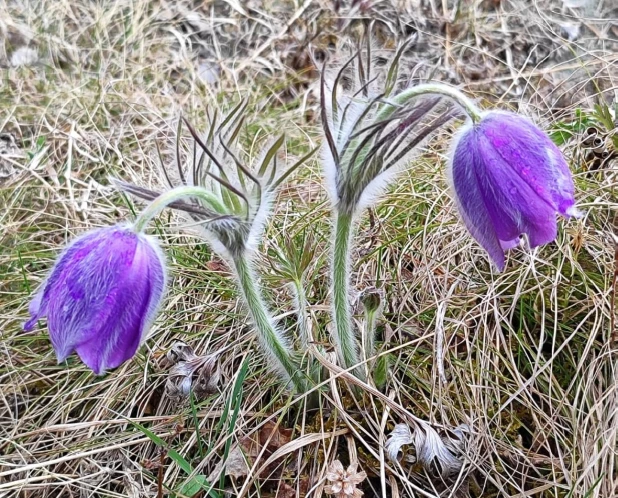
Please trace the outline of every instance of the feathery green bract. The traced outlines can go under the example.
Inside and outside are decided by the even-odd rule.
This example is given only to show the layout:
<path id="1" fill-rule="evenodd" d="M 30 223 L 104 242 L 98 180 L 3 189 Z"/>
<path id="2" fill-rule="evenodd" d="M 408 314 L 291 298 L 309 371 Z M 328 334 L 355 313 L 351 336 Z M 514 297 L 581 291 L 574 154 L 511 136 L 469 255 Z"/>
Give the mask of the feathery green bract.
<path id="1" fill-rule="evenodd" d="M 383 77 L 372 69 L 371 50 L 359 51 L 341 66 L 332 80 L 327 81 L 326 70 L 322 72 L 320 87 L 321 118 L 324 135 L 323 169 L 333 208 L 334 234 L 331 267 L 333 320 L 335 324 L 333 338 L 340 362 L 346 369 L 359 364 L 358 341 L 353 325 L 350 297 L 350 260 L 357 217 L 362 208 L 370 206 L 392 178 L 398 166 L 402 165 L 416 147 L 433 132 L 454 117 L 457 111 L 442 106 L 440 97 L 420 95 L 403 100 L 394 95 L 399 76 L 399 63 L 407 44 L 403 44 L 397 51 Z M 339 92 L 346 77 L 354 81 L 351 87 Z M 362 378 L 364 369 L 355 368 L 355 374 Z M 373 338 L 367 336 L 364 342 L 373 344 Z"/>
<path id="2" fill-rule="evenodd" d="M 228 261 L 235 273 L 243 299 L 255 326 L 260 345 L 286 383 L 291 382 L 297 392 L 304 392 L 306 385 L 292 343 L 277 326 L 263 299 L 259 281 L 254 271 L 254 250 L 259 246 L 264 226 L 270 214 L 270 208 L 277 189 L 293 172 L 314 154 L 315 149 L 286 169 L 280 169 L 277 158 L 284 143 L 283 135 L 266 146 L 251 167 L 245 165 L 240 158 L 245 156 L 239 148 L 238 139 L 245 119 L 246 103 L 240 103 L 219 121 L 217 112 L 209 116 L 210 126 L 204 135 L 200 136 L 184 118 L 179 121 L 176 145 L 176 175 L 162 167 L 166 183 L 177 190 L 182 190 L 179 186 L 200 187 L 199 196 L 188 195 L 189 201 L 174 200 L 169 206 L 185 211 L 198 225 L 215 252 Z M 192 160 L 187 168 L 183 167 L 180 144 L 183 122 L 187 127 L 193 139 Z M 139 197 L 151 200 L 166 196 L 153 191 L 117 181 L 120 188 Z"/>

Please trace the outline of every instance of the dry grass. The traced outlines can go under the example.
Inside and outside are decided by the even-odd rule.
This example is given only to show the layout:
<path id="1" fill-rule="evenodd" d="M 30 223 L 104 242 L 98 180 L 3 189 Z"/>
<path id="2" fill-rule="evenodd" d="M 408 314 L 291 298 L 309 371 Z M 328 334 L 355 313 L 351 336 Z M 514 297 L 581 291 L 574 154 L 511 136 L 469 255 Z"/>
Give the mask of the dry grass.
<path id="1" fill-rule="evenodd" d="M 233 445 L 271 421 L 291 431 L 281 459 L 248 477 L 217 479 L 229 496 L 321 495 L 326 467 L 334 460 L 358 460 L 370 478 L 363 483 L 366 496 L 617 497 L 618 367 L 610 323 L 617 209 L 615 162 L 590 175 L 577 135 L 563 147 L 572 160 L 584 220 L 564 222 L 557 242 L 534 252 L 514 251 L 505 272 L 497 275 L 457 219 L 442 173 L 449 131 L 413 165 L 375 211 L 376 223 L 362 222 L 355 268 L 357 289 L 377 284 L 388 296 L 378 349 L 391 365 L 382 392 L 417 416 L 450 428 L 465 422 L 473 429 L 458 482 L 445 484 L 406 460 L 400 465 L 383 460 L 385 436 L 401 418 L 369 391 L 352 396 L 345 384 L 327 380 L 313 409 L 282 391 L 258 351 L 227 270 L 174 216 L 162 217 L 157 229 L 169 255 L 172 283 L 164 308 L 147 343 L 134 360 L 104 377 L 95 377 L 73 357 L 57 366 L 45 329 L 22 333 L 29 295 L 43 279 L 59 249 L 76 234 L 132 216 L 133 205 L 107 184 L 111 174 L 148 186 L 159 186 L 155 142 L 170 161 L 176 118 L 182 111 L 198 128 L 204 124 L 206 106 L 228 107 L 246 97 L 252 113 L 243 139 L 248 151 L 282 128 L 287 133 L 289 158 L 299 157 L 319 141 L 314 85 L 316 70 L 308 53 L 319 59 L 347 48 L 369 18 L 375 20 L 375 44 L 386 52 L 415 31 L 418 39 L 405 61 L 412 78 L 432 77 L 458 84 L 481 100 L 523 110 L 551 127 L 616 96 L 618 85 L 618 21 L 610 0 L 574 9 L 557 1 L 487 0 L 461 3 L 458 12 L 452 2 L 376 1 L 145 1 L 25 1 L 0 3 L 0 132 L 7 134 L 0 157 L 0 497 L 156 497 L 160 484 L 174 496 L 189 475 L 134 424 L 147 427 L 190 464 L 194 474 L 210 476 Z M 306 276 L 314 334 L 326 338 L 328 301 L 324 258 L 330 225 L 316 159 L 285 188 L 262 250 L 264 278 L 285 321 L 292 325 L 293 305 L 283 276 L 269 264 L 269 249 L 312 232 L 316 244 L 314 261 Z M 222 351 L 220 392 L 193 405 L 175 403 L 164 396 L 166 351 L 180 338 L 201 354 Z M 445 383 L 440 381 L 436 345 L 443 338 Z"/>

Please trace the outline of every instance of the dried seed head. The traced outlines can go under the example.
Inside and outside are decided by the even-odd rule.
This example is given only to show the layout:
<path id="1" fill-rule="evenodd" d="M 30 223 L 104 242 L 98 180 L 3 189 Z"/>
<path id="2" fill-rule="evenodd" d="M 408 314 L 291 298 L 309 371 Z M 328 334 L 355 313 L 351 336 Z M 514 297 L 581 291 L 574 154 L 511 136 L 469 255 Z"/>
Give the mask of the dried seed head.
<path id="1" fill-rule="evenodd" d="M 168 361 L 173 364 L 166 385 L 166 393 L 172 398 L 187 398 L 192 391 L 198 399 L 204 398 L 217 391 L 220 378 L 220 370 L 218 362 L 218 355 L 212 355 L 200 356 L 196 355 L 191 347 L 179 341 L 174 344 L 167 355 Z"/>
<path id="2" fill-rule="evenodd" d="M 396 425 L 386 442 L 385 448 L 387 455 L 391 461 L 399 461 L 403 458 L 402 446 L 413 444 L 416 450 L 416 460 L 423 464 L 426 469 L 433 472 L 437 471 L 442 477 L 446 478 L 455 474 L 461 469 L 463 462 L 457 457 L 463 453 L 463 445 L 465 441 L 465 436 L 469 431 L 468 425 L 461 425 L 451 431 L 452 435 L 446 435 L 442 437 L 428 424 L 424 424 L 416 428 L 413 435 L 408 424 L 401 423 Z"/>
<path id="3" fill-rule="evenodd" d="M 368 207 L 389 182 L 400 165 L 404 164 L 416 147 L 459 112 L 443 108 L 439 97 L 421 96 L 401 105 L 392 96 L 398 78 L 399 60 L 407 45 L 403 43 L 381 76 L 382 69 L 375 67 L 368 51 L 360 51 L 339 68 L 334 79 L 327 78 L 323 71 L 320 96 L 322 127 L 324 132 L 323 165 L 326 182 L 333 206 L 340 212 L 352 215 L 364 207 Z M 351 75 L 354 82 L 351 88 L 342 91 L 341 81 Z"/>
<path id="4" fill-rule="evenodd" d="M 326 479 L 330 483 L 324 487 L 325 493 L 333 495 L 337 498 L 345 498 L 352 497 L 357 498 L 363 496 L 364 492 L 356 487 L 367 477 L 365 471 L 357 472 L 358 463 L 350 464 L 346 470 L 343 465 L 339 460 L 335 460 L 330 466 L 326 475 Z"/>
<path id="5" fill-rule="evenodd" d="M 404 423 L 396 424 L 391 432 L 385 444 L 386 453 L 389 459 L 394 462 L 400 461 L 403 456 L 402 446 L 410 444 L 414 442 L 409 426 Z"/>
<path id="6" fill-rule="evenodd" d="M 187 212 L 217 253 L 224 257 L 236 256 L 247 249 L 254 249 L 259 243 L 263 228 L 270 214 L 272 202 L 278 188 L 285 179 L 308 159 L 315 151 L 311 152 L 287 169 L 282 169 L 278 157 L 284 144 L 283 136 L 265 146 L 252 165 L 245 165 L 242 160 L 246 155 L 239 150 L 238 137 L 245 122 L 246 102 L 243 102 L 219 119 L 217 112 L 212 115 L 208 114 L 210 125 L 203 137 L 184 119 L 180 120 L 177 132 L 176 154 L 177 171 L 169 171 L 162 167 L 165 182 L 171 187 L 188 186 L 200 186 L 211 193 L 200 198 L 172 203 L 168 206 Z M 183 122 L 190 131 L 194 144 L 188 169 L 181 165 L 185 162 L 181 156 L 180 142 Z M 159 193 L 122 182 L 116 181 L 116 185 L 128 192 L 141 198 L 151 200 L 157 197 Z"/>
<path id="7" fill-rule="evenodd" d="M 457 473 L 462 468 L 462 463 L 451 451 L 447 446 L 444 441 L 432 427 L 427 426 L 420 430 L 415 430 L 415 444 L 418 461 L 422 463 L 426 469 L 436 471 L 445 478 Z"/>

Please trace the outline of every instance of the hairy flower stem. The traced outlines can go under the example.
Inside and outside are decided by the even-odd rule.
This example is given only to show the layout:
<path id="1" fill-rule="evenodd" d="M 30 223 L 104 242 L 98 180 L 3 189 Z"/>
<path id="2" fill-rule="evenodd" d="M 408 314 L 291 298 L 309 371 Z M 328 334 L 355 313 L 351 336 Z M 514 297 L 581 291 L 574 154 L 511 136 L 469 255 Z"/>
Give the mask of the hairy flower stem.
<path id="1" fill-rule="evenodd" d="M 197 198 L 205 202 L 205 204 L 214 210 L 219 212 L 223 209 L 220 204 L 220 201 L 216 198 L 212 192 L 205 188 L 197 186 L 180 186 L 162 194 L 152 201 L 137 218 L 134 224 L 133 228 L 135 232 L 143 232 L 150 221 L 159 214 L 168 206 L 173 202 L 190 197 Z"/>
<path id="2" fill-rule="evenodd" d="M 255 277 L 252 272 L 249 259 L 245 250 L 239 250 L 229 254 L 230 261 L 236 271 L 241 291 L 257 331 L 258 338 L 263 348 L 277 364 L 278 371 L 292 382 L 296 392 L 301 393 L 306 392 L 306 382 L 300 367 L 300 363 L 294 357 L 293 351 L 285 339 L 277 329 L 261 297 L 255 282 Z M 213 210 L 213 217 L 221 213 L 220 202 L 208 189 L 197 186 L 180 186 L 160 195 L 152 201 L 138 217 L 133 226 L 133 230 L 138 233 L 143 231 L 151 220 L 170 204 L 181 199 L 189 197 L 197 198 L 203 201 L 206 206 Z"/>
<path id="3" fill-rule="evenodd" d="M 305 292 L 303 279 L 293 281 L 295 296 L 297 303 L 299 344 L 301 353 L 304 361 L 303 366 L 304 370 L 313 383 L 320 384 L 322 380 L 321 366 L 313 357 L 310 353 L 310 347 L 315 343 L 310 326 L 310 318 L 308 312 L 308 303 Z M 308 398 L 308 408 L 315 408 L 319 406 L 319 400 L 318 391 L 314 391 Z"/>
<path id="4" fill-rule="evenodd" d="M 241 291 L 257 331 L 258 338 L 264 350 L 270 354 L 277 364 L 278 370 L 291 380 L 296 392 L 301 393 L 306 392 L 306 383 L 299 364 L 295 359 L 293 352 L 285 339 L 277 329 L 261 297 L 255 282 L 255 278 L 251 269 L 249 260 L 244 252 L 231 260 L 237 274 Z"/>
<path id="5" fill-rule="evenodd" d="M 458 90 L 450 86 L 438 83 L 427 83 L 418 85 L 408 88 L 389 100 L 384 109 L 377 113 L 375 121 L 377 122 L 387 118 L 396 110 L 396 106 L 400 106 L 422 95 L 442 95 L 448 97 L 462 107 L 462 108 L 470 117 L 474 123 L 480 122 L 482 112 L 468 97 Z"/>
<path id="6" fill-rule="evenodd" d="M 335 334 L 335 344 L 338 358 L 343 368 L 348 369 L 359 363 L 359 356 L 352 321 L 352 311 L 350 305 L 350 252 L 352 244 L 353 214 L 340 212 L 336 214 L 335 225 L 335 235 L 333 259 L 331 267 L 332 273 L 333 313 L 335 324 L 334 330 Z M 354 372 L 357 377 L 363 379 L 364 375 L 359 367 Z"/>
<path id="7" fill-rule="evenodd" d="M 374 361 L 368 361 L 375 353 L 375 340 L 377 321 L 377 311 L 366 311 L 365 316 L 365 328 L 366 326 L 365 335 L 365 359 L 367 362 L 367 369 L 371 371 Z"/>

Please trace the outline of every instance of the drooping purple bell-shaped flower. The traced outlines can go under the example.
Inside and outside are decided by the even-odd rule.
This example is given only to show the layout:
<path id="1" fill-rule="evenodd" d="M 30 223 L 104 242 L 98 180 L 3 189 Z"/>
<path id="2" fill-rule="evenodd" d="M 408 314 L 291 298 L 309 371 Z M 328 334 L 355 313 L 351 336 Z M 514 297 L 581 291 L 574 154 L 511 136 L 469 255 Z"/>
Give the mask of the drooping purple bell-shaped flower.
<path id="1" fill-rule="evenodd" d="M 503 271 L 505 264 L 504 251 L 519 245 L 521 234 L 527 234 L 531 248 L 553 241 L 557 235 L 557 224 L 556 215 L 579 216 L 575 205 L 573 180 L 567 164 L 560 151 L 547 135 L 526 118 L 508 112 L 489 112 L 477 123 L 469 123 L 456 139 L 449 168 L 450 177 L 456 200 L 466 226 L 474 237 L 487 251 L 499 269 Z"/>
<path id="2" fill-rule="evenodd" d="M 75 350 L 84 363 L 97 374 L 102 374 L 108 369 L 115 368 L 133 356 L 144 339 L 161 302 L 166 282 L 164 258 L 155 240 L 147 235 L 135 233 L 129 227 L 115 226 L 91 231 L 75 239 L 61 254 L 51 272 L 28 307 L 32 318 L 24 325 L 24 330 L 31 330 L 39 318 L 47 317 L 50 337 L 59 362 L 63 361 Z"/>

